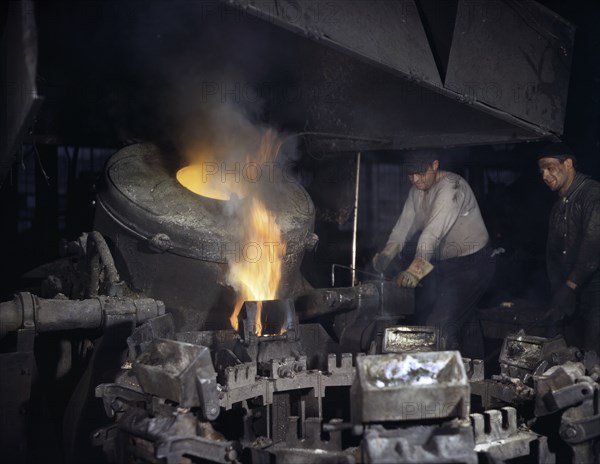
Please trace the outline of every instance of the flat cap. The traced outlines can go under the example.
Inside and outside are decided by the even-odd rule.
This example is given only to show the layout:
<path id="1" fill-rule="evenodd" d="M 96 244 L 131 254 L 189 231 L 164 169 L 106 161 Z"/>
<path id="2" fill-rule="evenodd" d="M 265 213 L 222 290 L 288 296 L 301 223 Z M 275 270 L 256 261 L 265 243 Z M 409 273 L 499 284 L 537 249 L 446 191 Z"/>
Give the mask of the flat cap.
<path id="1" fill-rule="evenodd" d="M 566 143 L 562 142 L 550 142 L 552 143 L 547 143 L 540 147 L 537 152 L 537 159 L 548 158 L 555 158 L 561 161 L 561 162 L 569 158 L 576 162 L 576 158 L 571 149 Z"/>
<path id="2" fill-rule="evenodd" d="M 426 171 L 431 164 L 436 160 L 439 160 L 439 155 L 437 151 L 432 149 L 415 149 L 407 151 L 403 154 L 402 161 L 403 166 L 408 174 L 420 173 Z"/>

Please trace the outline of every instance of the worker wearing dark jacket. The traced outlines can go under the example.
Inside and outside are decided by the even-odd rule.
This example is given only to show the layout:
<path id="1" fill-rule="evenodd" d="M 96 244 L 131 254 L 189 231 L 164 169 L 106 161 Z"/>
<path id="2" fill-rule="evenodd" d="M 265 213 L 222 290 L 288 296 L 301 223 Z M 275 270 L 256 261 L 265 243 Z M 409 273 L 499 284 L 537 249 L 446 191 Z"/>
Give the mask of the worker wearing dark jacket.
<path id="1" fill-rule="evenodd" d="M 568 147 L 561 143 L 548 144 L 539 151 L 538 164 L 543 180 L 552 191 L 558 192 L 559 198 L 554 205 L 550 214 L 547 247 L 547 270 L 553 292 L 553 296 L 547 315 L 548 319 L 564 324 L 565 335 L 569 343 L 582 349 L 599 351 L 600 342 L 600 183 L 576 171 L 576 159 Z"/>

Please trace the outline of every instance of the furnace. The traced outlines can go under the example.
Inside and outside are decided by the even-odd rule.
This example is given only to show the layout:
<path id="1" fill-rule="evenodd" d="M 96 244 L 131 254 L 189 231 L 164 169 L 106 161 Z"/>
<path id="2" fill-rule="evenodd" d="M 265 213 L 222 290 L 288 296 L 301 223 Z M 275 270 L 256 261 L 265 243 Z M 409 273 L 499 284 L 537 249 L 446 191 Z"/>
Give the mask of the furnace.
<path id="1" fill-rule="evenodd" d="M 162 153 L 156 145 L 140 144 L 125 148 L 111 158 L 107 166 L 104 182 L 98 195 L 95 226 L 107 239 L 114 250 L 116 263 L 132 291 L 150 295 L 165 302 L 173 314 L 176 326 L 187 330 L 224 329 L 231 326 L 229 320 L 236 306 L 236 296 L 228 282 L 230 267 L 248 264 L 247 278 L 253 277 L 252 271 L 263 261 L 270 263 L 281 250 L 280 283 L 276 289 L 279 293 L 270 297 L 289 298 L 300 296 L 308 287 L 299 271 L 305 249 L 317 243 L 313 233 L 314 209 L 312 201 L 302 186 L 289 177 L 283 178 L 279 167 L 271 164 L 272 176 L 265 175 L 261 183 L 247 183 L 246 196 L 232 194 L 228 199 L 194 193 L 177 180 L 176 173 L 181 167 L 178 160 L 169 164 L 169 158 L 176 158 L 173 153 Z M 276 222 L 280 232 L 279 238 L 245 236 L 247 225 L 243 220 L 259 199 L 273 216 L 264 220 Z M 221 166 L 206 163 L 204 177 L 199 175 L 197 189 L 211 180 L 224 188 L 228 179 L 233 179 L 233 187 L 239 187 L 243 180 L 234 172 L 224 173 L 218 170 Z"/>

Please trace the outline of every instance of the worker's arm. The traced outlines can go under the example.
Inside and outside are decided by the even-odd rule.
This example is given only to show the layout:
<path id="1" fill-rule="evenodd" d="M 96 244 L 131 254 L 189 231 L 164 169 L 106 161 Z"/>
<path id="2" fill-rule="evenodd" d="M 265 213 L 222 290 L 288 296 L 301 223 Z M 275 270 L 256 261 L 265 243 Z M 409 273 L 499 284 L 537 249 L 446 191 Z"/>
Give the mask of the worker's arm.
<path id="1" fill-rule="evenodd" d="M 375 255 L 372 262 L 374 269 L 378 272 L 383 273 L 395 256 L 402 251 L 405 242 L 415 231 L 415 202 L 416 188 L 410 190 L 402 212 L 389 237 L 386 245 L 383 250 Z"/>

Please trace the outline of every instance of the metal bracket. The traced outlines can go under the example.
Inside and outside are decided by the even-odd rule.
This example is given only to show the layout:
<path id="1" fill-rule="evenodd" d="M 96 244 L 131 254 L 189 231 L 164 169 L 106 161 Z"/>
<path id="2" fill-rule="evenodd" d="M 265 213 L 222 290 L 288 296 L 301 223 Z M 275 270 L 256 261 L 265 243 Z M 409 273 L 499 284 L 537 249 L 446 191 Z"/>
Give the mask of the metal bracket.
<path id="1" fill-rule="evenodd" d="M 559 434 L 564 441 L 569 444 L 577 444 L 591 439 L 600 436 L 600 414 L 568 422 L 562 425 L 559 430 Z"/>
<path id="2" fill-rule="evenodd" d="M 554 391 L 552 395 L 556 405 L 559 410 L 578 404 L 594 396 L 595 388 L 590 382 L 579 382 L 572 385 L 567 386 Z"/>

